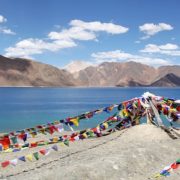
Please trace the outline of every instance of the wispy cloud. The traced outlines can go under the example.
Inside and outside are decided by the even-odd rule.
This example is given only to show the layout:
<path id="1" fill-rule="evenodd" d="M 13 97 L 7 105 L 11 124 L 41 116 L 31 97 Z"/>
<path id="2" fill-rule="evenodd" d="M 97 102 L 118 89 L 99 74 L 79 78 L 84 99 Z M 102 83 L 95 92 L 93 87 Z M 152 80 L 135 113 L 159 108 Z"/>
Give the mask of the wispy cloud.
<path id="1" fill-rule="evenodd" d="M 97 63 L 108 62 L 123 62 L 132 61 L 141 63 L 155 66 L 166 65 L 168 65 L 172 63 L 168 60 L 159 58 L 153 58 L 146 56 L 144 56 L 136 55 L 124 52 L 120 50 L 113 50 L 115 51 L 111 51 L 99 52 L 91 54 L 92 59 Z"/>
<path id="2" fill-rule="evenodd" d="M 156 34 L 162 31 L 168 31 L 173 30 L 173 28 L 170 24 L 162 23 L 156 24 L 150 23 L 146 23 L 146 24 L 139 26 L 139 30 L 145 34 L 146 35 L 141 38 L 142 39 L 147 39 Z"/>
<path id="3" fill-rule="evenodd" d="M 2 25 L 7 22 L 7 20 L 4 16 L 0 15 L 0 33 L 9 35 L 13 35 L 17 34 L 14 32 L 9 28 L 5 27 L 7 26 Z"/>
<path id="4" fill-rule="evenodd" d="M 5 27 L 4 27 L 0 27 L 0 33 L 1 33 L 9 35 L 14 35 L 17 34 L 10 29 Z"/>
<path id="5" fill-rule="evenodd" d="M 140 50 L 140 52 L 147 53 L 156 53 L 172 56 L 180 56 L 180 48 L 179 46 L 175 44 L 167 43 L 168 44 L 161 45 L 151 44 L 147 44 L 143 50 Z"/>
<path id="6" fill-rule="evenodd" d="M 46 36 L 46 40 L 42 39 L 32 38 L 25 39 L 17 43 L 12 47 L 5 49 L 5 56 L 22 57 L 29 57 L 35 54 L 41 54 L 46 51 L 57 51 L 61 49 L 67 48 L 71 48 L 77 46 L 77 41 L 96 41 L 97 39 L 97 32 L 104 32 L 109 33 L 113 35 L 125 33 L 128 31 L 128 28 L 118 25 L 111 23 L 102 23 L 98 21 L 92 22 L 87 22 L 79 20 L 73 20 L 69 23 L 70 27 L 67 29 L 63 29 L 59 31 L 55 31 L 49 32 L 48 37 L 48 39 Z"/>

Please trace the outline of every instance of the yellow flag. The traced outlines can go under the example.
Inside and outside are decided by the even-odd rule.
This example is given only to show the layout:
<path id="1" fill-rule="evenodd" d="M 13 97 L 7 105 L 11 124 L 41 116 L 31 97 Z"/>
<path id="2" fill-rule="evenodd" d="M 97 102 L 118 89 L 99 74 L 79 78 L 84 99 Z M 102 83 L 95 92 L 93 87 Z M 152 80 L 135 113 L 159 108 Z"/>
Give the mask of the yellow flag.
<path id="1" fill-rule="evenodd" d="M 159 178 L 163 176 L 159 173 L 154 176 L 155 178 Z"/>
<path id="2" fill-rule="evenodd" d="M 84 138 L 88 138 L 87 134 L 85 133 L 82 134 Z"/>
<path id="3" fill-rule="evenodd" d="M 58 139 L 58 137 L 53 137 L 53 141 L 54 143 L 58 142 L 59 137 Z"/>
<path id="4" fill-rule="evenodd" d="M 33 132 L 30 133 L 33 138 L 37 137 L 35 136 L 37 135 Z"/>
<path id="5" fill-rule="evenodd" d="M 108 127 L 108 123 L 107 122 L 103 123 L 103 124 L 106 130 Z"/>
<path id="6" fill-rule="evenodd" d="M 8 152 L 13 152 L 13 149 L 6 149 L 5 152 L 10 153 Z"/>
<path id="7" fill-rule="evenodd" d="M 29 161 L 32 161 L 33 159 L 33 155 L 31 154 L 29 154 L 25 156 Z"/>
<path id="8" fill-rule="evenodd" d="M 176 110 L 177 109 L 172 108 L 174 109 L 169 109 L 169 110 L 172 114 L 174 112 L 175 114 Z"/>
<path id="9" fill-rule="evenodd" d="M 79 126 L 79 118 L 74 118 L 69 120 L 71 121 L 69 122 L 72 122 L 75 126 Z"/>
<path id="10" fill-rule="evenodd" d="M 65 146 L 63 142 L 58 143 L 61 145 L 59 146 Z"/>
<path id="11" fill-rule="evenodd" d="M 125 108 L 123 111 L 124 116 L 127 117 L 128 116 L 128 112 Z"/>

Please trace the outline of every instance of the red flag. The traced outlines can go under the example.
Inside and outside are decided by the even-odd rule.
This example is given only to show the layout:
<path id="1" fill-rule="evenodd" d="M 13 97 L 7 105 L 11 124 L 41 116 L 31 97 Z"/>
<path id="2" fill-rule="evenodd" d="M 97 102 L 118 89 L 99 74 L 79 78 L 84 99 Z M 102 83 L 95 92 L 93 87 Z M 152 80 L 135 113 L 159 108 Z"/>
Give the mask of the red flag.
<path id="1" fill-rule="evenodd" d="M 46 149 L 43 149 L 39 151 L 42 155 L 45 155 L 46 153 Z"/>
<path id="2" fill-rule="evenodd" d="M 32 142 L 34 143 L 30 143 L 30 147 L 33 148 L 33 147 L 37 147 L 38 143 L 36 142 Z"/>
<path id="3" fill-rule="evenodd" d="M 177 169 L 178 168 L 178 164 L 177 163 L 173 163 L 171 166 L 172 169 Z"/>
<path id="4" fill-rule="evenodd" d="M 7 167 L 10 163 L 10 161 L 5 161 L 1 163 L 1 165 L 3 168 Z"/>
<path id="5" fill-rule="evenodd" d="M 10 141 L 9 136 L 3 136 L 5 137 L 0 137 L 0 145 L 1 143 L 4 149 L 8 149 L 10 145 Z"/>

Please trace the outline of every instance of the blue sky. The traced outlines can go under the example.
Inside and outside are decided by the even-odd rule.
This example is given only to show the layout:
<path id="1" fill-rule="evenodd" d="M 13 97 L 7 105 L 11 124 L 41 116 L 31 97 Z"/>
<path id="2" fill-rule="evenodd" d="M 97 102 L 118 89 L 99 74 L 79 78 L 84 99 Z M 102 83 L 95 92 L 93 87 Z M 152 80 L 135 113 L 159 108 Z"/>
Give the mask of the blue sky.
<path id="1" fill-rule="evenodd" d="M 135 61 L 156 66 L 172 64 L 180 64 L 180 18 L 179 14 L 180 4 L 180 0 L 153 0 L 149 1 L 145 0 L 30 0 L 26 1 L 22 0 L 0 0 L 0 54 L 11 57 L 20 57 L 31 58 L 41 62 L 51 64 L 59 67 L 63 67 L 70 62 L 78 60 L 85 61 L 95 64 L 107 61 L 116 61 L 120 62 L 129 61 Z"/>

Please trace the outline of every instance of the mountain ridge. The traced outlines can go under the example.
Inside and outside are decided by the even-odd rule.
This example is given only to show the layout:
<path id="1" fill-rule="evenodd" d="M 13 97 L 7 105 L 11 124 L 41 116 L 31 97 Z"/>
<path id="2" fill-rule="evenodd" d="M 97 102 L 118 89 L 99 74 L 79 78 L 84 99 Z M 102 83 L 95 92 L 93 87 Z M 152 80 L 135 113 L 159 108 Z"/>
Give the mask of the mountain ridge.
<path id="1" fill-rule="evenodd" d="M 179 77 L 180 77 L 180 66 L 164 66 L 157 68 L 143 64 L 131 61 L 132 62 L 117 63 L 119 62 L 105 62 L 96 67 L 89 67 L 85 69 L 80 71 L 73 76 L 80 81 L 82 85 L 91 86 L 122 86 L 120 87 L 129 86 L 149 86 L 154 82 L 158 80 L 166 75 L 170 73 L 172 73 Z M 96 79 L 96 81 L 93 80 Z"/>
<path id="2" fill-rule="evenodd" d="M 75 86 L 74 79 L 72 75 L 68 72 L 64 70 L 61 70 L 51 65 L 49 65 L 37 62 L 30 60 L 18 58 L 13 59 L 4 57 L 5 56 L 0 56 L 0 86 Z"/>
<path id="3" fill-rule="evenodd" d="M 131 86 L 129 87 L 146 86 L 170 86 L 174 87 L 176 86 L 180 86 L 180 65 L 168 66 L 162 66 L 157 68 L 136 62 L 131 61 L 129 62 L 104 62 L 97 66 L 89 66 L 74 73 L 71 73 L 64 69 L 60 69 L 54 66 L 31 60 L 19 58 L 14 59 L 0 56 L 0 86 L 28 86 L 37 87 L 41 86 L 58 87 L 70 87 L 68 86 L 77 87 L 124 87 Z"/>

